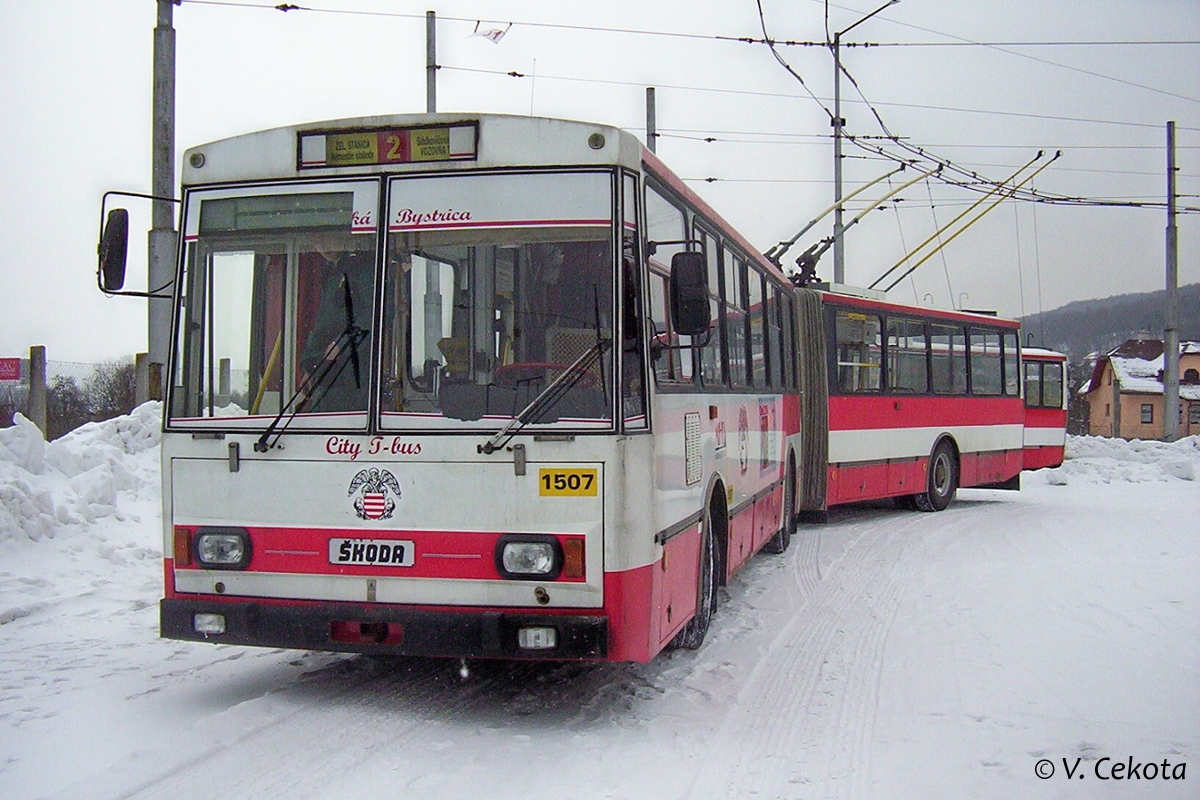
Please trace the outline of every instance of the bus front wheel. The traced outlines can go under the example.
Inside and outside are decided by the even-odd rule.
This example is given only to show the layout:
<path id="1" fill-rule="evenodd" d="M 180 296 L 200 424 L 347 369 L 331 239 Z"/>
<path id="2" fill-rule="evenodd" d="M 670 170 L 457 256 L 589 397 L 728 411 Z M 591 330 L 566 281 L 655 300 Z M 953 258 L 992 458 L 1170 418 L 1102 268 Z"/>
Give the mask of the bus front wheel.
<path id="1" fill-rule="evenodd" d="M 697 608 L 694 616 L 675 637 L 672 643 L 673 647 L 695 650 L 701 646 L 708 631 L 715 606 L 717 575 L 717 561 L 715 553 L 715 540 L 713 526 L 713 515 L 711 504 L 704 514 L 701 533 L 701 549 L 699 565 Z"/>

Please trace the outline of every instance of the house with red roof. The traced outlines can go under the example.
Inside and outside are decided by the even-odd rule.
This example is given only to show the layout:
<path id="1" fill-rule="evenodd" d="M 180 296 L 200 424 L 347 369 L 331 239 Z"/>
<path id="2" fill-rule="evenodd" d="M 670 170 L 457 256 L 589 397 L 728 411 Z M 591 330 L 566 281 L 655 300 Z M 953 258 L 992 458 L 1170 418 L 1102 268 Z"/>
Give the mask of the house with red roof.
<path id="1" fill-rule="evenodd" d="M 1145 336 L 1129 340 L 1097 359 L 1090 378 L 1077 392 L 1087 405 L 1088 434 L 1130 439 L 1162 439 L 1164 435 L 1163 341 Z M 1183 342 L 1180 346 L 1180 436 L 1200 435 L 1200 342 Z"/>

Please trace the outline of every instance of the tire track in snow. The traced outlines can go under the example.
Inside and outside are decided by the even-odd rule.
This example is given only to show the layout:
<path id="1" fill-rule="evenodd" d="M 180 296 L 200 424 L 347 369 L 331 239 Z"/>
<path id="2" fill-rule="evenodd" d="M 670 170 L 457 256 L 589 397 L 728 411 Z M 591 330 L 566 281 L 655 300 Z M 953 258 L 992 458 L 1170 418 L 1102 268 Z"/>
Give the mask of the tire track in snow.
<path id="1" fill-rule="evenodd" d="M 198 724 L 210 743 L 189 758 L 167 765 L 152 779 L 105 794 L 90 784 L 87 796 L 142 800 L 172 800 L 193 795 L 202 786 L 206 796 L 249 797 L 327 798 L 332 787 L 345 785 L 348 775 L 377 772 L 379 763 L 390 764 L 396 775 L 395 790 L 410 788 L 419 795 L 429 788 L 412 785 L 428 777 L 421 771 L 406 769 L 407 750 L 428 747 L 431 736 L 454 736 L 445 729 L 448 720 L 478 717 L 483 728 L 534 713 L 568 723 L 580 713 L 581 699 L 628 678 L 622 665 L 480 662 L 466 681 L 459 677 L 455 660 L 379 659 L 360 657 L 344 660 L 275 691 L 234 706 Z M 59 795 L 63 798 L 80 796 L 78 785 Z M 121 783 L 120 764 L 109 778 Z"/>
<path id="2" fill-rule="evenodd" d="M 794 555 L 794 582 L 804 600 L 776 636 L 740 690 L 717 733 L 689 793 L 688 797 L 788 797 L 792 796 L 867 797 L 870 791 L 870 750 L 884 647 L 901 598 L 919 569 L 936 533 L 953 521 L 889 511 L 860 522 L 852 518 L 822 529 L 822 534 L 802 537 L 804 544 Z M 818 559 L 821 535 L 831 538 L 843 530 L 855 537 L 844 553 L 822 573 Z"/>
<path id="3" fill-rule="evenodd" d="M 233 797 L 319 797 L 321 782 L 313 783 L 313 775 L 324 773 L 330 778 L 345 768 L 344 761 L 328 766 L 314 762 L 314 754 L 352 752 L 356 742 L 363 742 L 364 727 L 390 713 L 389 701 L 403 687 L 423 712 L 446 707 L 430 701 L 441 696 L 433 688 L 454 674 L 451 666 L 443 665 L 443 670 L 417 669 L 408 681 L 395 681 L 352 658 L 310 673 L 286 686 L 232 706 L 212 716 L 197 720 L 196 727 L 210 742 L 179 760 L 165 762 L 158 775 L 130 786 L 120 763 L 105 778 L 125 787 L 106 793 L 92 779 L 61 792 L 61 798 L 85 796 L 79 790 L 87 788 L 86 796 L 139 799 L 189 797 L 201 786 L 206 795 Z M 288 749 L 282 752 L 274 740 L 277 733 Z M 373 730 L 394 729 L 398 726 L 376 724 Z M 144 765 L 133 765 L 133 770 L 144 774 Z M 257 764 L 270 766 L 266 769 L 247 768 Z M 420 720 L 415 718 L 407 727 L 414 727 Z"/>

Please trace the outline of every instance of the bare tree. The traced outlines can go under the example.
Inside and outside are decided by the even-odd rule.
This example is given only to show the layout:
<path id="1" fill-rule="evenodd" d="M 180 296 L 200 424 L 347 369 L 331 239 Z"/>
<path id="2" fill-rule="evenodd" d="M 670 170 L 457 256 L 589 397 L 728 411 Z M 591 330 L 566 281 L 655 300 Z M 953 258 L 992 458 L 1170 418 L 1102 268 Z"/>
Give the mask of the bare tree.
<path id="1" fill-rule="evenodd" d="M 87 381 L 85 386 L 91 421 L 103 421 L 132 411 L 135 400 L 135 369 L 133 363 L 108 362 L 99 366 Z"/>
<path id="2" fill-rule="evenodd" d="M 46 440 L 53 440 L 71 431 L 90 420 L 90 411 L 87 397 L 72 378 L 57 376 L 47 392 L 46 411 L 47 423 Z"/>

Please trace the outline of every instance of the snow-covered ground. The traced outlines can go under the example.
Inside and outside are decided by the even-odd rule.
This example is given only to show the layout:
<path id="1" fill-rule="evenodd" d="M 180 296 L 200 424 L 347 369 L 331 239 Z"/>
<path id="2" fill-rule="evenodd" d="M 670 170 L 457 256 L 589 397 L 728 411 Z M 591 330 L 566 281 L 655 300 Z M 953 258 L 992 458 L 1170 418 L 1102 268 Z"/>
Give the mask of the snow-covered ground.
<path id="1" fill-rule="evenodd" d="M 1178 798 L 1200 796 L 1200 439 L 1172 444 L 1072 438 L 1064 468 L 1025 474 L 1022 492 L 967 491 L 943 514 L 923 514 L 870 505 L 839 512 L 826 526 L 805 527 L 784 556 L 760 556 L 732 582 L 701 650 L 666 654 L 650 665 L 476 663 L 465 680 L 450 661 L 384 659 L 171 642 L 156 638 L 160 572 L 157 406 L 147 404 L 128 417 L 84 428 L 47 446 L 27 420 L 0 432 L 0 798 L 36 798 L 574 798 Z"/>

